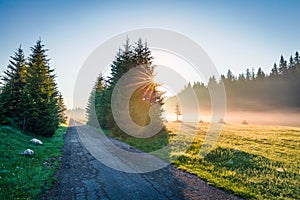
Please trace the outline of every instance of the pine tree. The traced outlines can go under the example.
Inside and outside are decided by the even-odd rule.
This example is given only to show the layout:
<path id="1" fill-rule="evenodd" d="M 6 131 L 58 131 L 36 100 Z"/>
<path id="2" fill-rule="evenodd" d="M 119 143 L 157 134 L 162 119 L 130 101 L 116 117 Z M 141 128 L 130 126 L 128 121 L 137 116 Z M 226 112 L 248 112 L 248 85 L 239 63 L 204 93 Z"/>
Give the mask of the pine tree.
<path id="1" fill-rule="evenodd" d="M 246 79 L 247 81 L 251 80 L 251 74 L 249 69 L 247 67 L 246 72 Z"/>
<path id="2" fill-rule="evenodd" d="M 290 56 L 288 68 L 289 70 L 293 70 L 295 66 L 294 64 L 294 60 L 292 56 Z"/>
<path id="3" fill-rule="evenodd" d="M 257 72 L 256 78 L 260 80 L 264 79 L 265 78 L 265 74 L 259 66 L 259 68 Z"/>
<path id="4" fill-rule="evenodd" d="M 242 82 L 246 80 L 246 79 L 243 73 L 241 74 L 239 74 L 238 81 Z"/>
<path id="5" fill-rule="evenodd" d="M 105 122 L 106 114 L 105 105 L 104 107 L 105 102 L 103 96 L 105 88 L 104 83 L 104 79 L 101 73 L 97 78 L 97 79 L 94 86 L 92 90 L 88 101 L 88 105 L 86 109 L 86 110 L 88 121 L 87 123 L 92 126 L 97 127 L 99 126 L 99 122 L 102 126 Z"/>
<path id="6" fill-rule="evenodd" d="M 295 65 L 300 64 L 300 59 L 299 54 L 297 51 L 295 54 L 294 63 L 297 64 Z"/>
<path id="7" fill-rule="evenodd" d="M 47 58 L 46 51 L 47 51 L 41 41 L 42 40 L 38 40 L 35 46 L 31 48 L 32 53 L 29 58 L 29 65 L 27 75 L 27 88 L 28 98 L 26 103 L 24 106 L 27 111 L 28 111 L 25 116 L 24 124 L 25 130 L 41 135 L 46 136 L 52 136 L 58 127 L 60 119 L 59 116 L 59 111 L 57 99 L 58 93 L 55 81 L 54 82 L 55 76 L 53 73 L 55 71 L 49 67 L 49 59 Z"/>
<path id="8" fill-rule="evenodd" d="M 31 48 L 32 53 L 29 59 L 29 63 L 27 66 L 25 57 L 22 48 L 19 47 L 11 59 L 4 76 L 2 79 L 4 85 L 1 87 L 0 102 L 0 120 L 1 124 L 8 124 L 16 126 L 26 132 L 30 132 L 45 136 L 51 136 L 57 128 L 59 123 L 64 122 L 66 118 L 64 115 L 65 107 L 63 103 L 63 99 L 61 94 L 58 95 L 58 91 L 55 82 L 54 83 L 55 76 L 52 69 L 50 69 L 45 50 L 39 39 L 34 47 Z"/>
<path id="9" fill-rule="evenodd" d="M 103 92 L 101 96 L 101 100 L 102 104 L 102 113 L 97 113 L 101 127 L 105 129 L 111 129 L 115 127 L 117 127 L 116 126 L 112 112 L 111 105 L 111 99 L 112 93 L 119 79 L 129 70 L 134 66 L 133 61 L 133 56 L 132 47 L 129 42 L 129 41 L 128 37 L 124 46 L 124 49 L 119 49 L 119 50 L 115 58 L 115 59 L 111 65 L 111 74 L 107 81 L 107 86 Z M 104 117 L 100 117 L 101 114 Z"/>
<path id="10" fill-rule="evenodd" d="M 217 85 L 217 81 L 214 75 L 213 76 L 209 78 L 208 85 L 208 87 L 215 87 Z M 225 78 L 223 75 L 224 79 L 225 81 Z"/>
<path id="11" fill-rule="evenodd" d="M 287 74 L 287 68 L 288 70 L 287 65 L 287 63 L 283 56 L 281 54 L 279 65 L 279 74 L 282 76 L 286 76 Z"/>
<path id="12" fill-rule="evenodd" d="M 149 114 L 151 106 L 155 104 L 159 105 L 161 107 L 163 103 L 162 94 L 158 89 L 159 84 L 153 82 L 154 76 L 155 76 L 154 72 L 154 68 L 155 67 L 151 66 L 153 57 L 152 58 L 151 53 L 147 45 L 147 43 L 143 44 L 141 39 L 139 39 L 134 48 L 133 53 L 132 61 L 134 67 L 140 67 L 137 73 L 135 78 L 138 79 L 141 85 L 133 94 L 130 100 L 129 111 L 133 121 L 137 124 L 141 126 L 145 126 L 150 123 L 150 119 Z M 161 123 L 161 116 L 162 109 L 154 111 L 155 120 L 158 120 L 154 123 Z"/>
<path id="13" fill-rule="evenodd" d="M 274 65 L 271 71 L 270 76 L 273 77 L 277 77 L 278 75 L 278 70 L 277 65 L 275 62 Z"/>
<path id="14" fill-rule="evenodd" d="M 252 69 L 251 76 L 251 80 L 255 80 L 255 71 L 253 67 Z"/>
<path id="15" fill-rule="evenodd" d="M 67 118 L 65 114 L 66 110 L 67 110 L 65 105 L 64 102 L 62 94 L 59 91 L 58 95 L 57 100 L 58 111 L 59 123 L 66 123 Z"/>
<path id="16" fill-rule="evenodd" d="M 235 79 L 235 78 L 233 74 L 230 69 L 229 69 L 227 73 L 227 79 L 230 81 L 234 81 Z"/>
<path id="17" fill-rule="evenodd" d="M 143 65 L 149 67 L 151 66 L 153 57 L 151 56 L 151 52 L 149 48 L 147 47 L 147 43 L 143 44 L 141 38 L 139 38 L 137 44 L 136 42 L 136 47 L 134 49 L 134 53 L 133 58 L 135 65 Z"/>
<path id="18" fill-rule="evenodd" d="M 149 115 L 150 107 L 155 104 L 161 106 L 163 103 L 162 93 L 158 89 L 159 84 L 153 82 L 154 75 L 154 68 L 152 65 L 152 59 L 151 52 L 147 46 L 147 43 L 143 43 L 140 38 L 134 46 L 130 45 L 128 38 L 122 50 L 120 48 L 111 66 L 111 72 L 110 77 L 106 81 L 102 78 L 98 78 L 94 88 L 90 95 L 89 102 L 87 109 L 89 119 L 96 115 L 102 129 L 111 129 L 114 135 L 123 137 L 127 137 L 116 124 L 112 113 L 111 102 L 112 94 L 114 90 L 121 90 L 115 87 L 121 77 L 130 70 L 139 66 L 136 76 L 132 79 L 140 80 L 139 85 L 141 85 L 131 96 L 129 104 L 129 111 L 133 121 L 140 126 L 146 126 L 150 121 Z M 161 122 L 161 114 L 162 110 L 158 110 L 154 113 L 159 123 Z M 125 95 L 126 91 L 116 91 L 120 95 Z M 119 110 L 120 114 L 123 112 L 129 112 L 124 110 Z M 94 114 L 91 106 L 95 105 Z M 101 87 L 98 93 L 96 88 Z"/>
<path id="19" fill-rule="evenodd" d="M 90 93 L 89 100 L 88 98 L 88 103 L 86 109 L 86 115 L 88 122 L 87 120 L 87 124 L 92 126 L 97 127 L 97 123 L 96 119 L 97 119 L 95 108 L 95 85 Z"/>
<path id="20" fill-rule="evenodd" d="M 2 91 L 0 95 L 0 108 L 1 106 L 0 123 L 5 124 L 9 123 L 20 128 L 21 128 L 22 122 L 23 121 L 22 117 L 24 113 L 24 110 L 22 105 L 25 98 L 26 98 L 25 91 L 25 86 L 26 82 L 25 78 L 26 74 L 26 62 L 23 50 L 20 46 L 15 53 L 15 55 L 11 57 L 10 63 L 5 71 L 5 75 L 2 79 L 3 83 Z"/>
<path id="21" fill-rule="evenodd" d="M 295 68 L 296 72 L 300 75 L 300 57 L 298 52 L 296 52 L 295 55 L 294 60 Z"/>

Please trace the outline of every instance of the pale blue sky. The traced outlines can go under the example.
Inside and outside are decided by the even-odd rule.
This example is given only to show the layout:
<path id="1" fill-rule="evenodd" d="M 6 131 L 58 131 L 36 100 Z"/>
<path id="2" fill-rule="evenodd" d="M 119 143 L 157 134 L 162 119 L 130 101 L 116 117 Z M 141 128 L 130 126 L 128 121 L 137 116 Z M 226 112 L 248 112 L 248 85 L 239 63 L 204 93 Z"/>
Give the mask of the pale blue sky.
<path id="1" fill-rule="evenodd" d="M 97 1 L 21 1 L 0 0 L 0 70 L 5 71 L 9 58 L 21 43 L 27 56 L 30 52 L 29 50 L 40 36 L 49 50 L 48 54 L 51 59 L 51 66 L 56 68 L 58 86 L 64 95 L 67 106 L 71 108 L 75 81 L 78 72 L 83 63 L 90 53 L 103 42 L 117 34 L 135 29 L 148 27 L 169 29 L 185 35 L 198 43 L 210 56 L 220 73 L 225 73 L 229 67 L 236 74 L 242 72 L 247 68 L 255 68 L 262 67 L 268 74 L 273 64 L 278 61 L 281 53 L 287 58 L 296 51 L 300 51 L 300 1 L 296 0 L 232 1 L 147 1 L 115 1 L 111 2 Z"/>

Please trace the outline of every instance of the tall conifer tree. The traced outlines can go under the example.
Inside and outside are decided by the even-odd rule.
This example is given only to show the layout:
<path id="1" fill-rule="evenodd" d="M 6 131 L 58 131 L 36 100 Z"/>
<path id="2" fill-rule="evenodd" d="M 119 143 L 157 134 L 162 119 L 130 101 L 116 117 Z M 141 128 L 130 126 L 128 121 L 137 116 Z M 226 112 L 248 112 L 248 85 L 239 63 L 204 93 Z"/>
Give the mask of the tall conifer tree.
<path id="1" fill-rule="evenodd" d="M 31 48 L 32 53 L 29 58 L 29 65 L 27 75 L 28 100 L 25 107 L 29 111 L 27 114 L 26 126 L 26 130 L 45 136 L 49 136 L 53 135 L 55 131 L 58 127 L 60 121 L 58 103 L 58 93 L 56 84 L 54 80 L 55 79 L 54 70 L 50 68 L 49 64 L 49 60 L 46 54 L 47 50 L 42 43 L 41 40 L 38 40 L 35 46 Z"/>
<path id="2" fill-rule="evenodd" d="M 111 74 L 107 81 L 106 85 L 100 93 L 92 92 L 89 100 L 89 104 L 87 108 L 88 116 L 93 116 L 91 105 L 95 104 L 96 109 L 95 109 L 98 120 L 102 128 L 107 129 L 111 129 L 115 135 L 122 136 L 126 136 L 119 128 L 115 122 L 112 114 L 111 105 L 111 98 L 113 90 L 120 89 L 115 87 L 120 78 L 131 69 L 137 67 L 141 67 L 141 73 L 137 73 L 135 78 L 145 83 L 132 94 L 129 104 L 129 112 L 134 122 L 141 126 L 146 126 L 150 121 L 149 115 L 150 107 L 154 104 L 162 105 L 163 103 L 162 93 L 157 89 L 158 85 L 152 81 L 154 76 L 154 68 L 152 65 L 152 59 L 151 52 L 146 43 L 144 45 L 140 38 L 135 45 L 131 46 L 128 39 L 127 39 L 123 49 L 120 48 L 111 66 Z M 161 109 L 155 113 L 158 122 L 161 122 Z M 127 91 L 117 91 L 119 95 Z M 103 78 L 100 82 L 104 82 Z M 92 121 L 88 120 L 90 124 Z M 123 112 L 122 110 L 117 112 Z"/>
<path id="3" fill-rule="evenodd" d="M 24 110 L 22 105 L 25 98 L 26 98 L 25 91 L 26 79 L 25 81 L 26 75 L 26 60 L 24 55 L 23 50 L 20 45 L 16 52 L 14 56 L 12 56 L 6 71 L 5 70 L 5 75 L 2 79 L 3 83 L 2 90 L 0 97 L 0 105 L 1 109 L 0 120 L 1 124 L 5 124 L 9 123 L 16 126 L 21 127 L 23 121 L 22 116 L 24 114 Z"/>

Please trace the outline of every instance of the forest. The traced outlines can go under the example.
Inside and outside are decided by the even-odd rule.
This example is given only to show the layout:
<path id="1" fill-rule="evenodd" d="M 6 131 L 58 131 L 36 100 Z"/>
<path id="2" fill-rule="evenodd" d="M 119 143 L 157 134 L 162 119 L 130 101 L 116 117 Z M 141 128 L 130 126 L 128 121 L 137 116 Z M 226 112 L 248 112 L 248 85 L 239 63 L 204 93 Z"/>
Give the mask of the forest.
<path id="1" fill-rule="evenodd" d="M 49 66 L 49 60 L 46 54 L 47 50 L 44 47 L 41 40 L 38 40 L 35 45 L 31 49 L 31 54 L 27 59 L 21 46 L 16 51 L 14 55 L 10 57 L 9 65 L 1 78 L 0 109 L 0 125 L 8 125 L 19 129 L 27 133 L 32 133 L 43 136 L 53 136 L 60 123 L 66 122 L 66 117 L 64 113 L 66 109 L 64 104 L 62 95 L 59 91 L 56 84 L 55 79 L 56 76 L 53 69 Z"/>
<path id="2" fill-rule="evenodd" d="M 200 108 L 204 110 L 211 110 L 211 103 L 209 90 L 218 84 L 224 84 L 226 94 L 227 110 L 234 111 L 266 111 L 288 109 L 295 110 L 300 109 L 300 95 L 299 91 L 300 85 L 300 59 L 299 54 L 297 51 L 294 56 L 290 56 L 289 61 L 285 60 L 283 56 L 280 57 L 279 63 L 275 63 L 270 73 L 265 73 L 260 67 L 256 72 L 254 68 L 245 70 L 247 71 L 238 75 L 234 75 L 230 69 L 228 71 L 226 75 L 221 75 L 221 77 L 217 78 L 213 76 L 209 78 L 208 85 L 201 82 L 188 83 L 179 94 L 177 98 L 188 105 L 191 98 L 193 98 L 190 94 L 195 94 L 197 98 Z M 165 105 L 167 109 L 175 108 L 177 101 L 175 96 L 168 99 Z"/>

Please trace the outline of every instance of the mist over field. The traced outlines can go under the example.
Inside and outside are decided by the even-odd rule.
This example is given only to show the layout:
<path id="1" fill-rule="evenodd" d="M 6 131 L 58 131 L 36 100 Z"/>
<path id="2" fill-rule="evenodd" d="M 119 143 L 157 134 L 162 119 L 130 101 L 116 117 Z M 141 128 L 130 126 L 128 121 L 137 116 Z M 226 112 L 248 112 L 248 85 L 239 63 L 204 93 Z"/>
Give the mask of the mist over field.
<path id="1" fill-rule="evenodd" d="M 246 120 L 251 126 L 251 124 L 260 125 L 276 125 L 291 126 L 295 126 L 300 127 L 300 113 L 296 111 L 286 110 L 279 111 L 273 110 L 275 111 L 263 112 L 228 112 L 225 119 L 229 123 L 242 123 L 243 120 Z"/>
<path id="2" fill-rule="evenodd" d="M 246 69 L 245 73 L 234 75 L 229 69 L 226 75 L 222 75 L 219 77 L 211 76 L 207 84 L 201 82 L 187 83 L 177 95 L 167 98 L 164 107 L 166 114 L 166 120 L 174 121 L 174 109 L 178 104 L 181 108 L 182 112 L 181 120 L 186 121 L 201 121 L 211 122 L 211 116 L 215 116 L 217 110 L 220 120 L 226 123 L 239 124 L 245 120 L 247 124 L 272 125 L 300 126 L 300 98 L 299 94 L 300 78 L 300 62 L 299 54 L 297 51 L 294 57 L 292 55 L 288 61 L 281 55 L 278 65 L 275 63 L 270 73 L 265 72 L 259 67 L 257 71 Z M 217 95 L 222 93 L 226 95 Z"/>
<path id="3" fill-rule="evenodd" d="M 225 123 L 230 124 L 241 124 L 244 120 L 250 125 L 270 125 L 289 126 L 293 126 L 300 127 L 300 115 L 299 111 L 295 111 L 286 109 L 287 110 L 278 110 L 261 112 L 241 111 L 227 111 L 224 119 Z M 194 113 L 194 115 L 185 116 L 184 121 L 195 122 L 202 120 L 204 122 L 211 122 L 211 113 L 207 112 L 201 112 L 200 110 L 200 114 Z M 166 112 L 166 117 L 167 121 L 176 121 L 176 114 L 170 112 Z M 182 116 L 180 116 L 179 119 L 182 120 Z"/>

